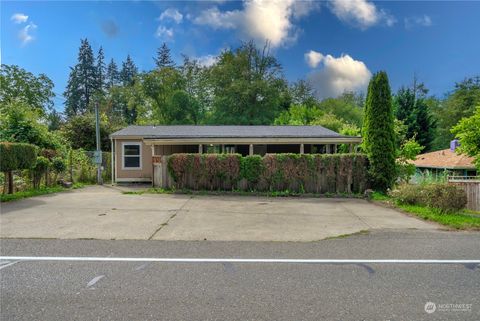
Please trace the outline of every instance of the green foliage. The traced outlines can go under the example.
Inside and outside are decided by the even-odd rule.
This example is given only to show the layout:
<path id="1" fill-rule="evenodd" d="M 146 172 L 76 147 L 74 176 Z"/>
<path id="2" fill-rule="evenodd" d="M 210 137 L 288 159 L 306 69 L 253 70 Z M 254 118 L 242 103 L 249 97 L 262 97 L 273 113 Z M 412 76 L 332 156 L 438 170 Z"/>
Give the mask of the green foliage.
<path id="1" fill-rule="evenodd" d="M 33 144 L 42 148 L 61 149 L 65 142 L 63 142 L 60 136 L 53 132 L 49 132 L 47 126 L 40 121 L 38 114 L 23 103 L 15 102 L 7 105 L 4 111 L 0 116 L 0 141 L 19 142 Z"/>
<path id="2" fill-rule="evenodd" d="M 436 208 L 442 213 L 450 213 L 457 212 L 465 207 L 467 203 L 467 197 L 464 191 L 452 185 L 444 184 L 433 184 L 415 185 L 403 184 L 389 194 L 400 204 L 427 206 L 431 208 Z"/>
<path id="3" fill-rule="evenodd" d="M 36 147 L 30 144 L 20 143 L 16 143 L 0 142 L 0 171 L 5 172 L 24 169 L 28 169 L 34 166 L 36 159 L 37 151 Z"/>
<path id="4" fill-rule="evenodd" d="M 366 153 L 370 163 L 369 174 L 372 186 L 376 190 L 381 191 L 385 191 L 393 185 L 396 176 L 395 153 L 394 119 L 393 114 L 390 88 L 386 72 L 379 72 L 372 77 L 369 84 L 365 110 L 365 114 L 363 135 L 364 139 L 363 148 Z"/>
<path id="5" fill-rule="evenodd" d="M 53 104 L 52 98 L 56 96 L 53 91 L 54 84 L 46 75 L 42 74 L 36 76 L 29 72 L 15 65 L 8 65 L 2 64 L 0 68 L 0 112 L 3 113 L 5 112 L 4 108 L 10 104 L 21 103 L 25 104 L 31 111 L 35 111 L 41 116 L 45 115 L 48 110 L 52 108 Z"/>
<path id="6" fill-rule="evenodd" d="M 289 109 L 281 112 L 274 122 L 275 125 L 309 125 L 315 120 L 323 116 L 323 112 L 317 108 L 313 108 L 305 105 L 291 105 Z"/>
<path id="7" fill-rule="evenodd" d="M 243 157 L 235 154 L 175 154 L 168 157 L 168 170 L 175 183 L 174 187 L 178 189 L 209 190 L 250 190 L 280 192 L 286 191 L 296 193 L 310 193 L 323 194 L 327 193 L 340 194 L 362 193 L 366 187 L 366 159 L 364 155 L 356 154 L 327 154 L 323 155 L 317 154 L 268 154 L 263 157 L 256 155 Z"/>
<path id="8" fill-rule="evenodd" d="M 396 158 L 397 165 L 397 169 L 398 177 L 401 181 L 405 183 L 409 181 L 411 177 L 415 174 L 416 168 L 414 164 L 413 165 L 411 161 L 415 160 L 417 155 L 425 148 L 422 146 L 412 138 L 405 141 L 402 145 L 398 151 L 397 160 Z"/>
<path id="9" fill-rule="evenodd" d="M 451 131 L 458 138 L 460 142 L 460 147 L 456 150 L 469 156 L 474 157 L 476 167 L 480 172 L 480 105 L 477 107 L 475 112 L 472 116 L 461 119 L 458 124 L 453 127 Z"/>
<path id="10" fill-rule="evenodd" d="M 65 162 L 62 158 L 58 157 L 54 157 L 51 163 L 52 169 L 55 173 L 59 174 L 65 172 L 67 167 Z"/>
<path id="11" fill-rule="evenodd" d="M 444 100 L 437 103 L 432 106 L 438 129 L 434 144 L 434 149 L 441 149 L 448 148 L 450 141 L 454 138 L 454 134 L 451 132 L 451 128 L 457 124 L 461 119 L 472 116 L 475 112 L 475 107 L 480 105 L 480 76 L 475 76 L 477 77 L 468 78 L 461 82 L 455 84 L 455 88 L 451 94 Z"/>
<path id="12" fill-rule="evenodd" d="M 288 87 L 282 73 L 281 67 L 266 45 L 262 51 L 256 47 L 253 42 L 243 43 L 237 50 L 226 50 L 219 55 L 217 63 L 210 69 L 209 79 L 213 95 L 213 100 L 212 104 L 213 110 L 211 122 L 218 124 L 230 124 L 249 125 L 272 124 L 279 111 L 288 107 Z"/>
<path id="13" fill-rule="evenodd" d="M 253 186 L 257 184 L 259 180 L 265 169 L 265 165 L 264 165 L 262 157 L 259 155 L 249 155 L 241 158 L 241 169 L 240 176 L 248 181 L 247 182 Z"/>
<path id="14" fill-rule="evenodd" d="M 87 113 L 85 114 L 71 117 L 67 123 L 63 127 L 61 132 L 66 139 L 71 142 L 71 146 L 75 149 L 96 150 L 96 137 L 95 118 L 94 114 Z M 105 117 L 101 117 L 100 122 L 100 133 L 101 149 L 104 151 L 110 151 L 111 145 L 108 135 L 115 130 L 108 125 L 110 125 Z"/>

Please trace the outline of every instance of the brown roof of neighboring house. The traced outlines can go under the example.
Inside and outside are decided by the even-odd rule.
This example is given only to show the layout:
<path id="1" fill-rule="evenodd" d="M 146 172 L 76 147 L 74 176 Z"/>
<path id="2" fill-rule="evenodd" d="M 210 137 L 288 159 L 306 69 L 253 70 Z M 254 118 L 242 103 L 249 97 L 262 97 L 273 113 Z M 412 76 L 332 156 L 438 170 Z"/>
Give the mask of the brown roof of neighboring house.
<path id="1" fill-rule="evenodd" d="M 473 162 L 474 161 L 473 157 L 465 156 L 467 155 L 458 154 L 453 151 L 449 149 L 442 150 L 428 153 L 418 155 L 416 159 L 413 163 L 416 167 L 427 168 L 455 169 L 475 169 Z"/>

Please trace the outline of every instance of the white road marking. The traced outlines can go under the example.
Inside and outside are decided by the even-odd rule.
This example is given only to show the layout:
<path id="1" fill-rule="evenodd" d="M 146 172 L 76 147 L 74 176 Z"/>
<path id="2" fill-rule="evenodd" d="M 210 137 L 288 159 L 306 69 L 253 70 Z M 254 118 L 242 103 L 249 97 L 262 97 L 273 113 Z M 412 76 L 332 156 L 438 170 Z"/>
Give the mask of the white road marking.
<path id="1" fill-rule="evenodd" d="M 325 264 L 356 264 L 360 263 L 369 264 L 381 263 L 390 264 L 480 264 L 480 259 L 466 259 L 462 260 L 458 259 L 264 259 L 258 258 L 254 259 L 244 258 L 158 258 L 124 257 L 51 257 L 15 256 L 0 256 L 0 260 L 35 261 L 68 261 L 91 262 L 152 262 L 175 263 L 302 263 Z"/>
<path id="2" fill-rule="evenodd" d="M 94 278 L 89 282 L 88 281 L 87 287 L 91 287 L 92 286 L 105 276 L 106 275 L 102 275 L 98 276 Z"/>
<path id="3" fill-rule="evenodd" d="M 0 265 L 0 270 L 4 269 L 5 268 L 13 265 L 19 262 L 19 260 L 12 262 L 6 262 L 6 264 Z"/>

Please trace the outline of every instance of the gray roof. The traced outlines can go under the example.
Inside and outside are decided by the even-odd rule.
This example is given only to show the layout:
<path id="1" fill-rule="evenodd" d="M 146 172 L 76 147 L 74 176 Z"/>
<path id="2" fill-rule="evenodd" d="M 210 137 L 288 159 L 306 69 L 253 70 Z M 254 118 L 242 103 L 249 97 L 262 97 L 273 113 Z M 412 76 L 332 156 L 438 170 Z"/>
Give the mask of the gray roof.
<path id="1" fill-rule="evenodd" d="M 214 125 L 210 126 L 204 125 L 170 125 L 142 126 L 132 125 L 111 134 L 110 138 L 119 138 L 127 136 L 131 136 L 155 139 L 170 138 L 297 138 L 307 138 L 347 137 L 321 126 L 253 126 L 247 125 L 243 126 L 235 125 Z"/>

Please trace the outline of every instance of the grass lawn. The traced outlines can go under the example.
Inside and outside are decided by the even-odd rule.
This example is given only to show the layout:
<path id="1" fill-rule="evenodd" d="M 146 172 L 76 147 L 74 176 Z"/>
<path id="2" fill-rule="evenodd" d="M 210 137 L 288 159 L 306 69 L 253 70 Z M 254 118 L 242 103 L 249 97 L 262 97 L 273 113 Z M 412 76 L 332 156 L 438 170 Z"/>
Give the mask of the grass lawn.
<path id="1" fill-rule="evenodd" d="M 60 186 L 44 187 L 37 189 L 31 189 L 19 192 L 12 194 L 0 194 L 0 202 L 6 202 L 13 201 L 25 198 L 49 194 L 66 191 L 79 188 L 84 187 L 84 184 L 80 183 L 75 183 L 72 188 L 67 188 Z"/>
<path id="2" fill-rule="evenodd" d="M 461 230 L 480 230 L 480 213 L 469 210 L 463 210 L 456 213 L 449 213 L 445 214 L 438 211 L 438 209 L 416 205 L 408 205 L 398 204 L 389 196 L 374 192 L 372 199 L 375 201 L 387 203 L 406 212 L 422 218 L 422 219 L 436 222 L 445 226 Z"/>

